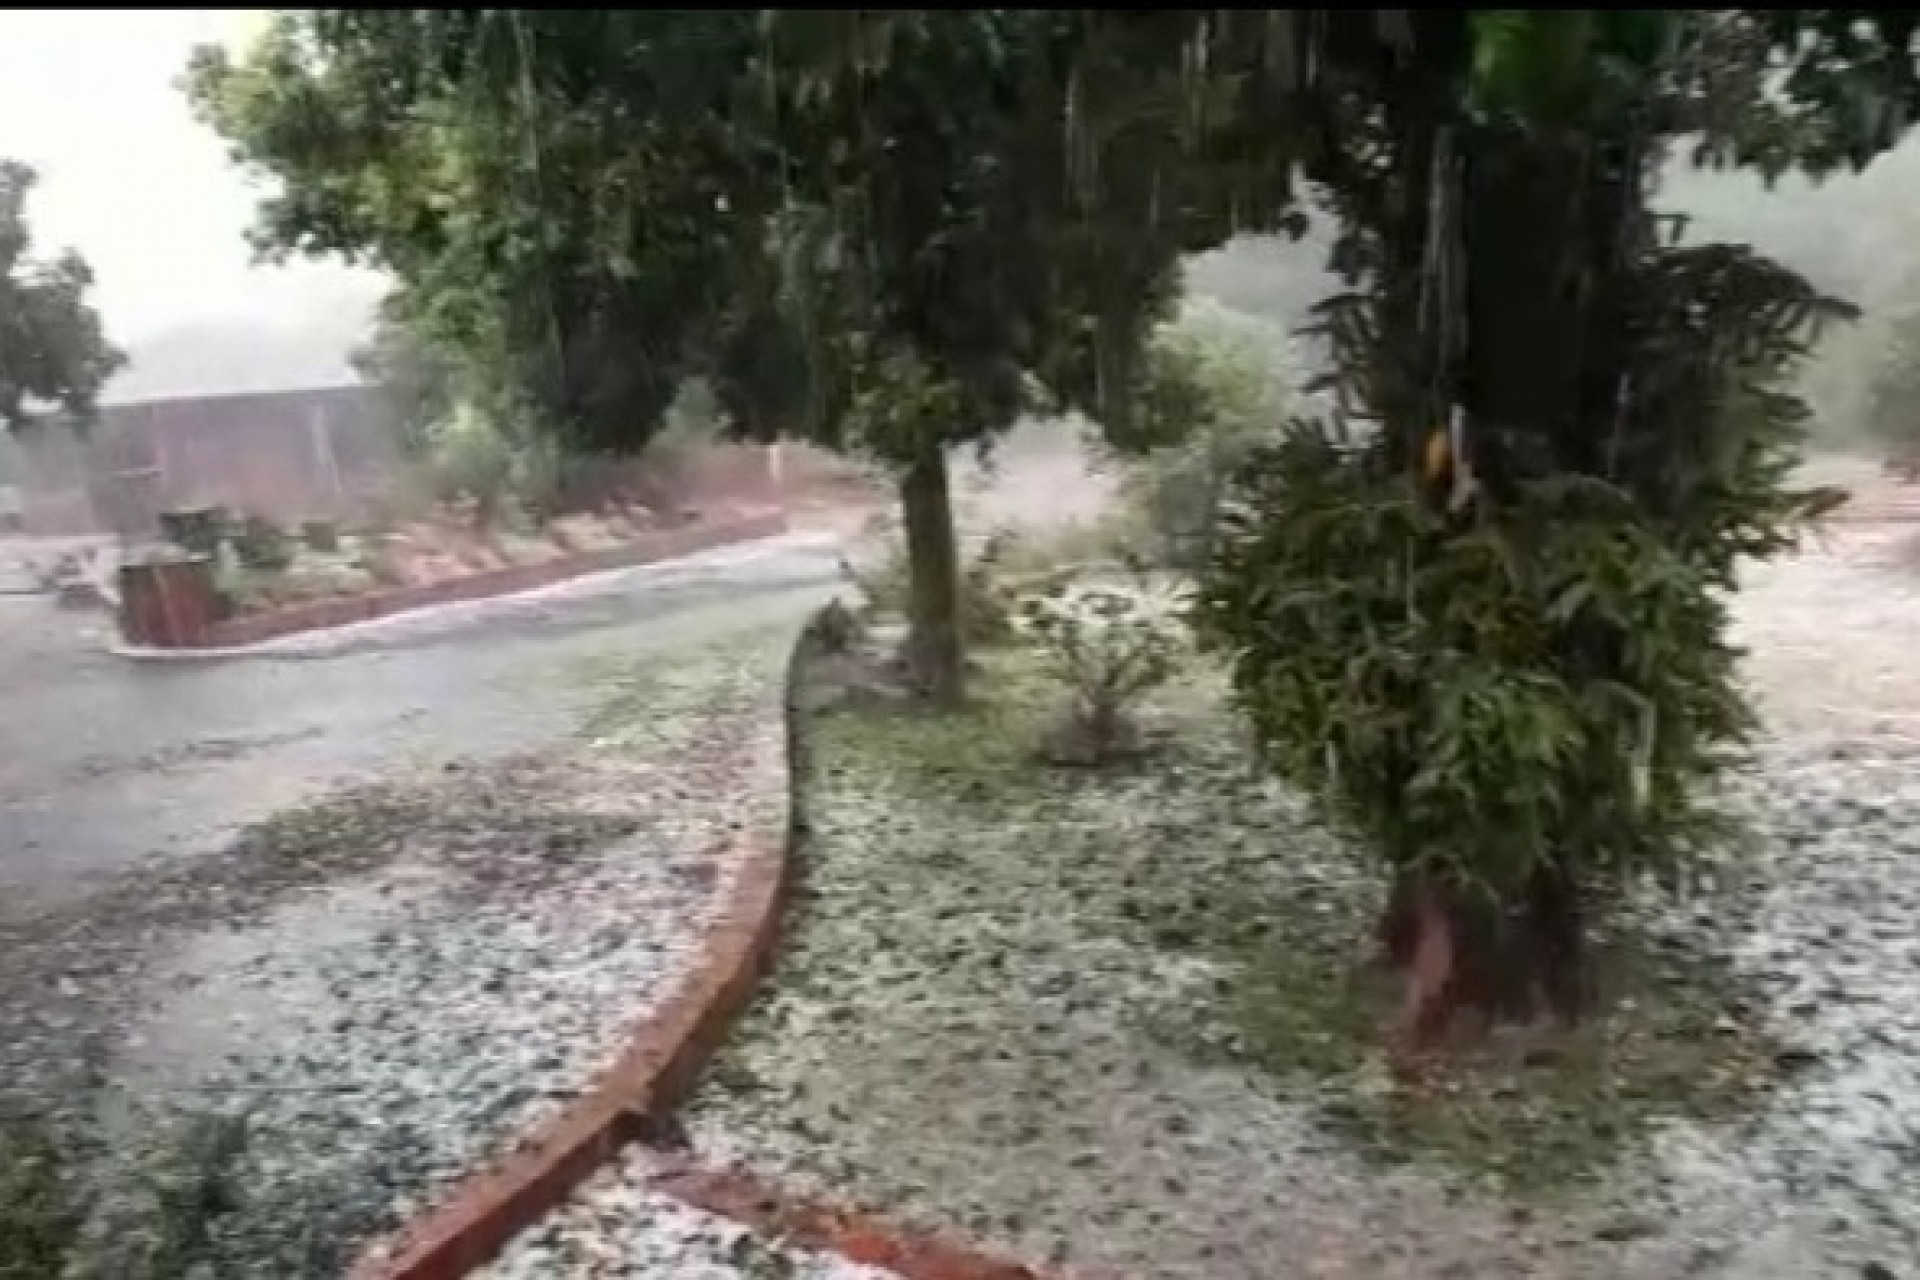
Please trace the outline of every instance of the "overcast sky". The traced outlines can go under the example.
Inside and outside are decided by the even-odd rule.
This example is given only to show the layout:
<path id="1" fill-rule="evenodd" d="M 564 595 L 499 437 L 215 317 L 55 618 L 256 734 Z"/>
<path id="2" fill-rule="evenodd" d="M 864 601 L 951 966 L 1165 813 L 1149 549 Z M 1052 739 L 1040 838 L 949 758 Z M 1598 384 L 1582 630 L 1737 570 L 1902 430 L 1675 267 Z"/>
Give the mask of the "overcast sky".
<path id="1" fill-rule="evenodd" d="M 302 262 L 281 270 L 254 266 L 243 237 L 256 199 L 252 188 L 227 162 L 222 141 L 194 121 L 176 84 L 192 46 L 205 41 L 242 45 L 261 24 L 267 11 L 0 11 L 0 155 L 32 162 L 43 177 L 28 210 L 42 253 L 73 245 L 92 263 L 99 280 L 96 297 L 112 336 L 135 360 L 109 391 L 118 398 L 319 385 L 347 377 L 344 355 L 362 334 L 380 283 L 336 264 Z M 1862 301 L 1880 281 L 1920 275 L 1913 255 L 1912 210 L 1920 184 L 1919 139 L 1874 166 L 1865 182 L 1835 181 L 1831 198 L 1768 199 L 1747 179 L 1695 180 L 1690 201 L 1715 233 L 1748 237 Z"/>
<path id="2" fill-rule="evenodd" d="M 97 301 L 116 340 L 138 350 L 140 338 L 165 329 L 249 320 L 285 326 L 328 311 L 336 328 L 340 307 L 361 305 L 378 291 L 370 279 L 333 264 L 302 263 L 284 270 L 256 268 L 242 236 L 256 198 L 245 180 L 227 163 L 223 143 L 194 120 L 176 83 L 192 46 L 202 42 L 242 43 L 259 27 L 264 11 L 80 11 L 0 10 L 0 155 L 29 161 L 42 175 L 28 210 L 40 253 L 72 245 L 90 261 L 99 279 Z"/>

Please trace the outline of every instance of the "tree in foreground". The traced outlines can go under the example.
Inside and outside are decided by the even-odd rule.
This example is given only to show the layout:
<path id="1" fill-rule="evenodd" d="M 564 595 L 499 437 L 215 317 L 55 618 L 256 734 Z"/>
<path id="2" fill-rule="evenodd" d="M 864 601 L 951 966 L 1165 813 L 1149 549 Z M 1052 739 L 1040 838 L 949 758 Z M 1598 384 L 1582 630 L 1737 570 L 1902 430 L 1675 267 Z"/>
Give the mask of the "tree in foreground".
<path id="1" fill-rule="evenodd" d="M 764 11 L 768 123 L 782 162 L 768 286 L 749 294 L 718 360 L 717 382 L 740 418 L 882 460 L 898 479 L 910 567 L 907 668 L 919 689 L 938 702 L 957 702 L 964 688 L 959 566 L 946 456 L 954 447 L 987 446 L 1024 412 L 1082 408 L 1122 440 L 1131 428 L 1150 335 L 1176 298 L 1179 252 L 1225 233 L 1219 203 L 1198 199 L 1186 182 L 1215 175 L 1175 164 L 1177 136 L 1167 123 L 1176 68 L 1099 89 L 1134 107 L 1161 98 L 1157 112 L 1086 99 L 1085 62 L 1111 55 L 1083 11 Z"/>
<path id="2" fill-rule="evenodd" d="M 85 300 L 94 278 L 86 262 L 71 250 L 45 262 L 28 256 L 33 245 L 24 207 L 37 177 L 31 168 L 16 161 L 0 160 L 0 428 L 18 430 L 55 411 L 83 424 L 93 416 L 97 395 L 125 358 L 107 341 L 98 312 Z"/>
<path id="3" fill-rule="evenodd" d="M 1203 628 L 1232 657 L 1237 693 L 1271 762 L 1384 860 L 1392 889 L 1381 926 L 1388 954 L 1406 975 L 1405 1030 L 1433 1036 L 1464 1008 L 1498 1017 L 1581 1010 L 1587 924 L 1615 893 L 1681 862 L 1713 834 L 1706 789 L 1753 723 L 1736 683 L 1724 601 L 1740 558 L 1779 551 L 1829 497 L 1790 486 L 1805 409 L 1786 389 L 1815 327 L 1848 311 L 1775 264 L 1734 245 L 1678 246 L 1654 208 L 1656 163 L 1687 134 L 1705 161 L 1819 169 L 1863 161 L 1896 139 L 1914 94 L 1910 12 L 1348 11 L 1200 14 L 1174 52 L 1206 87 L 1212 48 L 1257 49 L 1277 147 L 1288 148 L 1341 223 L 1331 264 L 1351 287 L 1320 310 L 1342 410 L 1331 423 L 1301 423 L 1251 471 L 1204 586 Z"/>
<path id="4" fill-rule="evenodd" d="M 1080 11 L 643 11 L 615 14 L 320 10 L 286 14 L 244 63 L 203 52 L 191 74 L 195 102 L 244 160 L 282 182 L 259 227 L 269 249 L 366 256 L 399 276 L 418 328 L 473 368 L 493 370 L 549 422 L 598 446 L 637 449 L 688 374 L 709 376 L 740 426 L 755 435 L 796 434 L 885 461 L 897 476 L 912 562 L 908 668 L 924 694 L 949 703 L 963 694 L 958 561 L 945 455 L 952 447 L 986 443 L 1028 409 L 1084 406 L 1122 430 L 1145 337 L 1173 296 L 1178 253 L 1197 233 L 1180 183 L 1191 171 L 1152 161 L 1173 139 L 1159 113 L 1082 110 L 1076 55 L 1107 58 Z M 1121 86 L 1120 99 L 1171 98 L 1178 68 Z M 1093 196 L 1083 173 L 1113 174 Z"/>
<path id="5" fill-rule="evenodd" d="M 767 121 L 781 151 L 780 216 L 771 226 L 773 286 L 750 302 L 717 369 L 722 394 L 745 418 L 878 459 L 897 477 L 908 554 L 909 594 L 906 670 L 921 693 L 938 702 L 957 703 L 964 689 L 959 556 L 946 457 L 950 447 L 985 443 L 1045 396 L 1038 374 L 1067 317 L 1051 249 L 1062 237 L 1061 182 L 1061 84 L 1053 69 L 1048 15 L 1015 11 L 767 12 L 763 26 Z M 784 393 L 765 379 L 771 341 L 784 336 L 806 377 Z"/>

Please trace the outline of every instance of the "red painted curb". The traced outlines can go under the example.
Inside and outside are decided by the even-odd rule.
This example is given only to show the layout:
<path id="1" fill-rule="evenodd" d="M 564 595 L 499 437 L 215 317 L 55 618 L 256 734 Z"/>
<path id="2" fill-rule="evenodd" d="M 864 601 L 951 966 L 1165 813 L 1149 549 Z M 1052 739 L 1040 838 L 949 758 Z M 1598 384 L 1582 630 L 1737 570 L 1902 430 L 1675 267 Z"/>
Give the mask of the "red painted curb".
<path id="1" fill-rule="evenodd" d="M 748 1003 L 773 954 L 792 880 L 795 809 L 792 785 L 794 683 L 814 628 L 808 624 L 789 659 L 783 685 L 778 812 L 737 833 L 732 879 L 718 925 L 708 934 L 701 963 L 666 1003 L 638 1022 L 622 1055 L 560 1116 L 543 1126 L 497 1167 L 466 1179 L 435 1211 L 367 1249 L 348 1280 L 458 1280 L 498 1256 L 514 1237 L 546 1216 L 630 1141 L 638 1140 L 645 1117 L 671 1108 L 682 1099 Z M 684 1160 L 667 1162 L 651 1181 L 655 1189 L 683 1203 L 860 1263 L 886 1268 L 906 1280 L 1051 1280 L 1043 1272 L 990 1256 L 936 1234 L 903 1230 L 858 1210 L 788 1196 L 743 1169 L 715 1170 Z"/>
<path id="2" fill-rule="evenodd" d="M 749 1001 L 776 944 L 789 879 L 792 806 L 787 741 L 782 734 L 779 817 L 741 831 L 720 921 L 708 935 L 701 963 L 666 1002 L 638 1023 L 621 1057 L 555 1119 L 535 1132 L 498 1166 L 460 1183 L 440 1206 L 395 1235 L 373 1245 L 349 1273 L 350 1280 L 457 1280 L 497 1256 L 513 1237 L 567 1199 L 580 1184 L 636 1134 L 644 1115 L 673 1106 L 684 1094 Z"/>
<path id="3" fill-rule="evenodd" d="M 586 575 L 652 564 L 743 541 L 786 533 L 789 524 L 783 510 L 765 514 L 650 533 L 622 546 L 576 553 L 543 562 L 513 565 L 436 583 L 384 589 L 357 595 L 315 601 L 211 623 L 191 642 L 158 646 L 176 652 L 240 648 L 291 635 L 380 619 L 431 606 L 474 601 L 541 588 Z"/>
<path id="4" fill-rule="evenodd" d="M 744 1169 L 704 1167 L 688 1159 L 667 1163 L 648 1180 L 653 1189 L 689 1205 L 817 1251 L 832 1253 L 853 1262 L 884 1268 L 906 1280 L 1046 1280 L 1044 1274 L 1025 1265 L 991 1256 L 963 1243 L 932 1233 L 904 1230 L 857 1209 L 791 1195 Z"/>

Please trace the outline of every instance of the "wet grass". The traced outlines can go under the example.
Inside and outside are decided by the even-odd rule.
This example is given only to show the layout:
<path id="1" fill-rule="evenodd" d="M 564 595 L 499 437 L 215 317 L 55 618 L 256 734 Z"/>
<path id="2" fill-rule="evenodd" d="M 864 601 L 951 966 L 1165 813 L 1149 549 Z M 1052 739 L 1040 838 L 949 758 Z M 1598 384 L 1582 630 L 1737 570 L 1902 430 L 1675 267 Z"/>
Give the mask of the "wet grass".
<path id="1" fill-rule="evenodd" d="M 1778 1049 L 1759 1027 L 1742 1015 L 1743 987 L 1721 958 L 1709 952 L 1662 948 L 1633 933 L 1616 936 L 1598 959 L 1609 990 L 1589 1019 L 1577 1028 L 1508 1028 L 1436 1053 L 1408 1080 L 1389 1072 L 1381 1046 L 1396 994 L 1384 977 L 1354 966 L 1355 936 L 1316 934 L 1296 913 L 1284 922 L 1288 945 L 1265 945 L 1233 954 L 1240 980 L 1212 1011 L 1227 1030 L 1225 1056 L 1271 1073 L 1286 1087 L 1308 1090 L 1328 1123 L 1370 1157 L 1389 1163 L 1424 1159 L 1530 1199 L 1585 1186 L 1673 1119 L 1727 1121 L 1755 1111 L 1785 1070 Z"/>
<path id="2" fill-rule="evenodd" d="M 148 1145 L 135 1166 L 102 1175 L 94 1143 L 59 1137 L 42 1122 L 15 1117 L 0 1124 L 0 1280 L 183 1280 L 216 1273 L 216 1235 L 244 1197 L 234 1174 L 248 1141 L 243 1121 L 209 1112 L 149 1119 Z"/>
<path id="3" fill-rule="evenodd" d="M 38 1280 L 60 1274 L 84 1214 L 68 1168 L 62 1160 L 58 1144 L 41 1125 L 17 1118 L 0 1121 L 0 1280 Z"/>
<path id="4" fill-rule="evenodd" d="M 224 1081 L 202 1094 L 149 1096 L 152 1080 L 122 1078 L 125 1029 L 144 1013 L 145 983 L 173 946 L 205 930 L 245 928 L 308 891 L 378 874 L 395 863 L 432 870 L 439 893 L 485 897 L 564 884 L 578 866 L 653 824 L 645 763 L 702 750 L 723 666 L 754 651 L 732 640 L 691 670 L 610 660 L 589 672 L 596 691 L 571 737 L 541 753 L 397 767 L 378 780 L 348 785 L 245 825 L 220 849 L 190 860 L 158 859 L 59 909 L 0 917 L 0 951 L 9 962 L 0 980 L 0 1280 L 168 1280 L 188 1276 L 316 1276 L 340 1274 L 352 1244 L 389 1223 L 388 1175 L 422 1167 L 404 1132 L 370 1143 L 349 1132 L 343 1148 L 376 1150 L 359 1185 L 321 1184 L 296 1164 L 238 1189 L 221 1180 L 237 1163 L 274 1164 L 289 1137 L 272 1131 L 252 1143 L 230 1115 L 190 1109 L 245 1100 Z M 305 1117 L 333 1114 L 319 1101 Z M 739 681 L 760 696 L 765 684 Z"/>
<path id="5" fill-rule="evenodd" d="M 1351 1149 L 1380 1164 L 1422 1163 L 1513 1198 L 1550 1197 L 1588 1184 L 1673 1119 L 1729 1120 L 1751 1112 L 1789 1063 L 1746 1011 L 1759 1007 L 1708 937 L 1663 933 L 1629 914 L 1598 940 L 1602 990 L 1592 1018 L 1579 1029 L 1502 1031 L 1434 1057 L 1413 1081 L 1389 1071 L 1384 1036 L 1396 992 L 1363 962 L 1382 888 L 1364 860 L 1308 820 L 1300 803 L 1253 768 L 1213 676 L 1196 675 L 1155 708 L 1145 756 L 1117 770 L 1055 770 L 1038 763 L 1035 750 L 1052 714 L 1048 689 L 1016 653 L 991 656 L 968 712 L 943 718 L 872 696 L 847 698 L 816 715 L 808 734 L 813 809 L 858 792 L 879 812 L 914 815 L 899 855 L 901 875 L 931 893 L 929 877 L 968 877 L 968 893 L 994 892 L 993 870 L 939 834 L 965 830 L 964 846 L 1028 850 L 1021 872 L 1074 902 L 1076 929 L 1204 966 L 1205 990 L 1145 1004 L 1132 1014 L 1150 1035 L 1197 1062 L 1257 1074 L 1277 1096 L 1304 1105 Z M 845 837 L 842 815 L 822 815 L 831 839 Z"/>

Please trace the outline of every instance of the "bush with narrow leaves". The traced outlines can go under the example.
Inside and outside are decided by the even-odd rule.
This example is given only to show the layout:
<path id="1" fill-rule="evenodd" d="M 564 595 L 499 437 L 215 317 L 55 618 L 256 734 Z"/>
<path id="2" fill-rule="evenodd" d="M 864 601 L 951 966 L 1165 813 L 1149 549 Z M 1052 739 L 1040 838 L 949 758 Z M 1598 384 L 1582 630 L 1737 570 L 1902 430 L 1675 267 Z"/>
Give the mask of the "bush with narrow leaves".
<path id="1" fill-rule="evenodd" d="M 1613 881 L 1691 849 L 1708 828 L 1698 789 L 1750 724 L 1724 634 L 1726 606 L 1702 568 L 1672 548 L 1625 494 L 1599 481 L 1566 476 L 1519 485 L 1505 511 L 1464 525 L 1431 506 L 1407 477 L 1383 472 L 1305 429 L 1267 458 L 1248 490 L 1249 506 L 1232 519 L 1199 611 L 1204 633 L 1232 655 L 1237 692 L 1269 761 L 1400 872 L 1419 872 L 1504 899 L 1520 891 L 1546 859 L 1568 859 L 1585 880 Z"/>
<path id="2" fill-rule="evenodd" d="M 1188 643 L 1185 592 L 1120 582 L 1084 581 L 1066 584 L 1024 599 L 1016 615 L 1016 629 L 1041 653 L 1047 672 L 1067 688 L 1068 713 L 1053 754 L 1065 763 L 1100 764 L 1129 749 L 1136 740 L 1135 711 L 1143 698 L 1169 679 Z"/>

